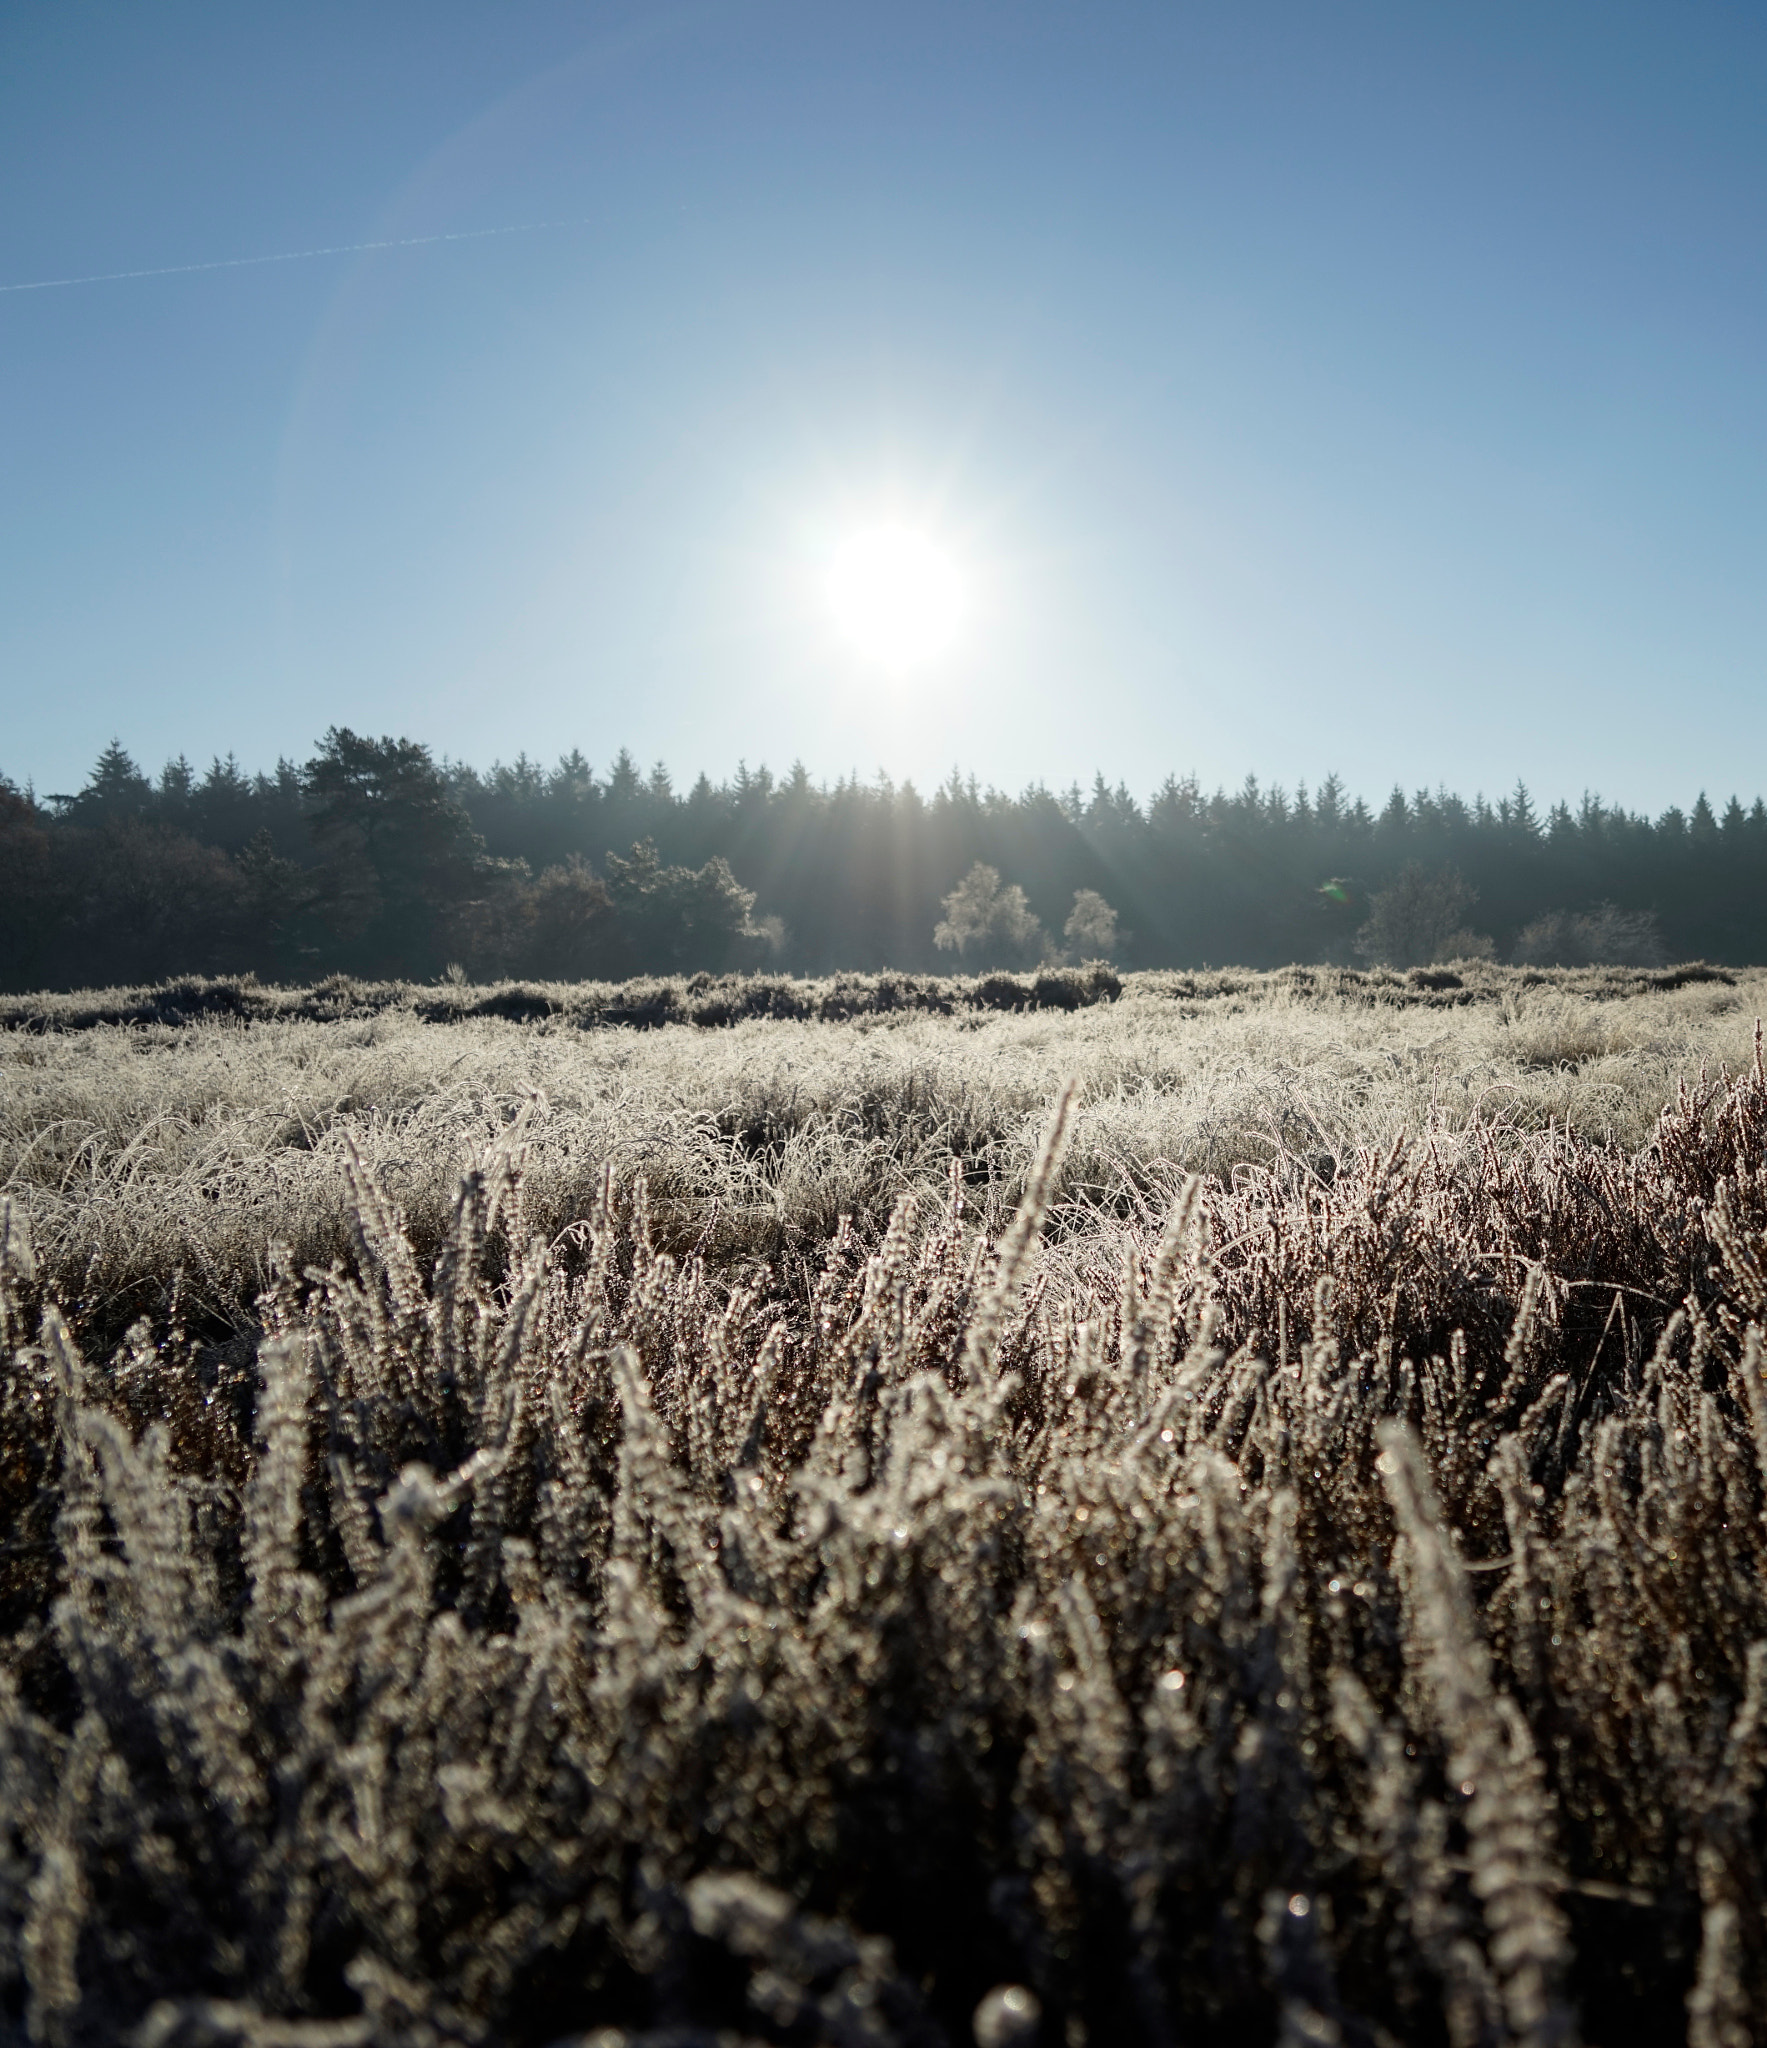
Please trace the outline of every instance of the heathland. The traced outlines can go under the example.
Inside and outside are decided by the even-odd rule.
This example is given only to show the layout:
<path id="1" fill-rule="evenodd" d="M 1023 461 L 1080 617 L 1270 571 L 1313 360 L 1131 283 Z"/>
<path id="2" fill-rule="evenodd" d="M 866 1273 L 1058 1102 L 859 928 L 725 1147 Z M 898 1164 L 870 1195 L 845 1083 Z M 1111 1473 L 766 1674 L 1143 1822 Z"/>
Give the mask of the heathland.
<path id="1" fill-rule="evenodd" d="M 940 2042 L 1748 2043 L 1767 2029 L 1763 1780 L 1767 1770 L 1767 1088 L 1759 1032 L 1767 973 L 1698 969 L 1541 972 L 1472 964 L 1415 971 L 656 981 L 616 986 L 214 982 L 7 1001 L 0 1016 L 0 2040 L 177 2044 Z"/>

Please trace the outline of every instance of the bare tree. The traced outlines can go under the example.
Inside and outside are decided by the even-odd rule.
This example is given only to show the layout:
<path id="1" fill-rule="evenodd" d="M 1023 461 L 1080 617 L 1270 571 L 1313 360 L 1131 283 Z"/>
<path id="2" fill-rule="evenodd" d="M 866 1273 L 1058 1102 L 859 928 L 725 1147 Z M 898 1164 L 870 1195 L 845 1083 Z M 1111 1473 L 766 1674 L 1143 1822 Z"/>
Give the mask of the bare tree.
<path id="1" fill-rule="evenodd" d="M 1357 935 L 1356 952 L 1369 963 L 1404 968 L 1455 958 L 1491 958 L 1495 952 L 1491 939 L 1469 929 L 1468 920 L 1478 895 L 1452 867 L 1429 872 L 1413 862 L 1405 867 L 1393 884 L 1370 898 L 1370 916 Z"/>

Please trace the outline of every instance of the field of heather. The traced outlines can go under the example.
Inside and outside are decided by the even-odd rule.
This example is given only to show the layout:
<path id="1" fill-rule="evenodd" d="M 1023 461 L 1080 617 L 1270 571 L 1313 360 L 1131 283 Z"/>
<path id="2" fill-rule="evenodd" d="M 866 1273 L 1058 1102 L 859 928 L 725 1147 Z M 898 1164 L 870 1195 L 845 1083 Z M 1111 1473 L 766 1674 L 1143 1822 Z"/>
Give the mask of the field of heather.
<path id="1" fill-rule="evenodd" d="M 1759 1034 L 1767 974 L 1697 969 L 1545 971 L 1474 965 L 1416 971 L 711 980 L 601 986 L 197 983 L 0 1003 L 0 2041 L 248 2048 L 1024 2044 L 1673 2044 L 1736 2048 L 1767 2035 L 1767 1382 L 1767 1085 Z"/>

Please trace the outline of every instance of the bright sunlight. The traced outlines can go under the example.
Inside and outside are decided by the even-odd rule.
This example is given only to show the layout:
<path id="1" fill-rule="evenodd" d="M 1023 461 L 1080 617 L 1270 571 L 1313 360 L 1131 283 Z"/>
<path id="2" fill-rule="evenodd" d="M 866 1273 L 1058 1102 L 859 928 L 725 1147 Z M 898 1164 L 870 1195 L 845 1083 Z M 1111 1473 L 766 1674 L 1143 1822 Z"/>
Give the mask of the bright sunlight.
<path id="1" fill-rule="evenodd" d="M 842 633 L 863 656 L 883 668 L 900 671 L 924 665 L 947 649 L 962 621 L 964 592 L 960 574 L 947 554 L 921 531 L 899 524 L 879 524 L 854 533 L 836 550 L 827 579 L 827 598 Z"/>

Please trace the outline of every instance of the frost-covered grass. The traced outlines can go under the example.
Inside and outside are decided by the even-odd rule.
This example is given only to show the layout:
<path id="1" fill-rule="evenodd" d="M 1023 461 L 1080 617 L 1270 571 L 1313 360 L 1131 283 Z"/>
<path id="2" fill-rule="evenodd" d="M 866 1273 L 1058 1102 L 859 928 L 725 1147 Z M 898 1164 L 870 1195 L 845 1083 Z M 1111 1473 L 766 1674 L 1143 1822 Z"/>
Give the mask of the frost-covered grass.
<path id="1" fill-rule="evenodd" d="M 1767 1703 L 1767 1085 L 1753 1033 L 1767 983 L 1465 971 L 1454 976 L 1130 977 L 1117 1000 L 1068 1010 L 963 1003 L 589 1029 L 567 999 L 520 1022 L 398 990 L 312 1014 L 122 1024 L 38 1013 L 0 1040 L 0 2039 L 249 2044 L 625 2041 L 912 2043 L 1750 2041 L 1767 2029 L 1762 1803 Z"/>

